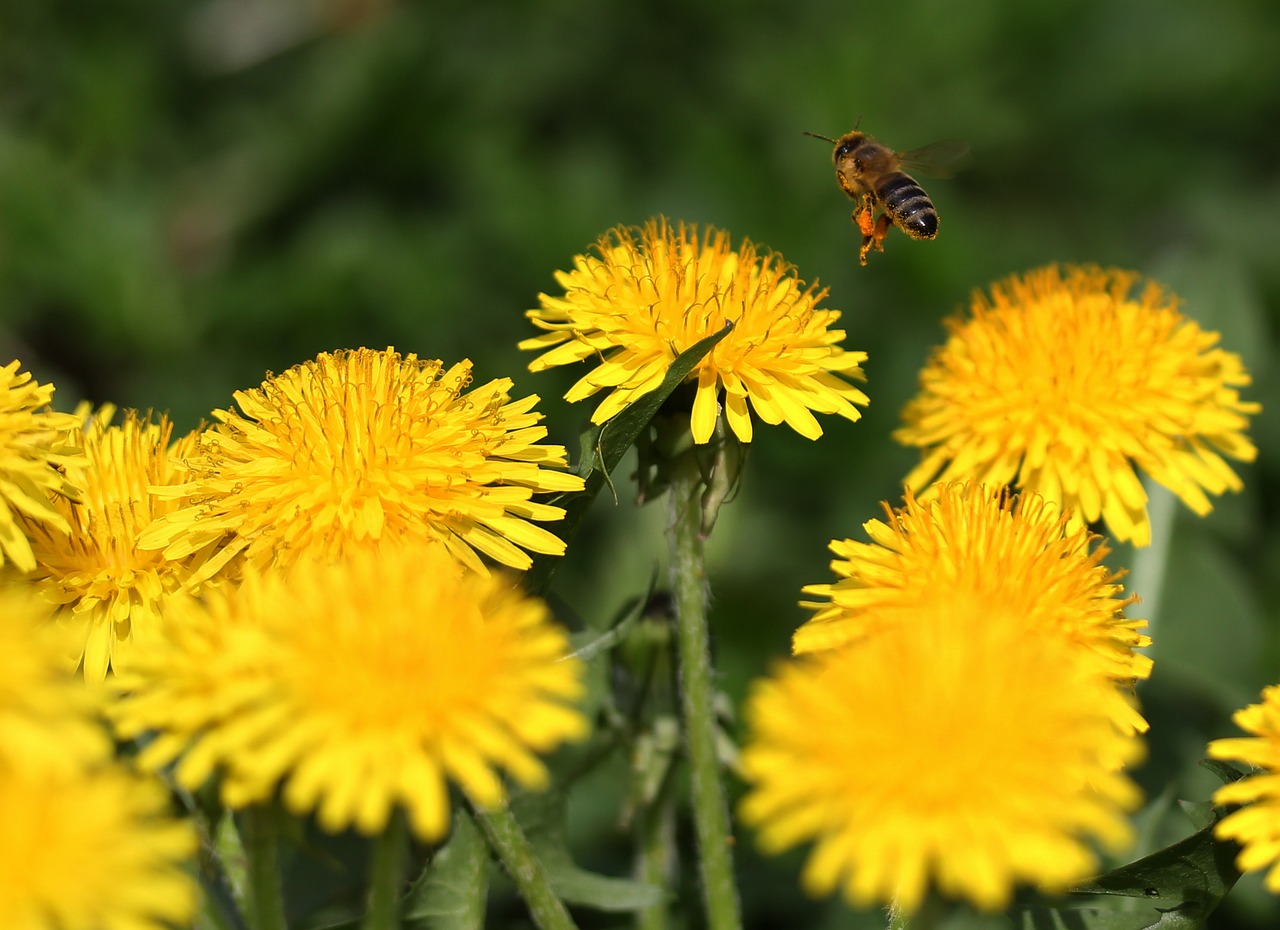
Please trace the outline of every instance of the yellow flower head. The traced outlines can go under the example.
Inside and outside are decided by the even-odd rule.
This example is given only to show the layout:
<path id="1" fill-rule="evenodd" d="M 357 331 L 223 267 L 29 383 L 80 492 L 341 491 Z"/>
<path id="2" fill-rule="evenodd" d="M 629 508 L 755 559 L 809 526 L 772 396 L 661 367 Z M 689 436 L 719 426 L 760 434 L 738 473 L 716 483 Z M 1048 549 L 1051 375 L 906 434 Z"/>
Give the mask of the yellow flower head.
<path id="1" fill-rule="evenodd" d="M 29 767 L 46 775 L 51 772 L 79 770 L 87 764 L 95 764 L 109 757 L 115 749 L 98 718 L 100 695 L 73 677 L 75 648 L 65 631 L 48 623 L 48 608 L 22 579 L 10 579 L 0 585 L 0 770 Z M 12 926 L 1 921 L 0 926 Z"/>
<path id="2" fill-rule="evenodd" d="M 138 536 L 159 516 L 179 510 L 179 502 L 149 494 L 149 488 L 173 486 L 179 480 L 174 461 L 190 453 L 195 439 L 190 434 L 171 447 L 172 424 L 162 414 L 155 423 L 129 410 L 119 426 L 110 425 L 115 409 L 108 405 L 89 418 L 83 441 L 86 464 L 70 472 L 80 492 L 79 500 L 58 499 L 54 503 L 61 520 L 70 528 L 70 533 L 52 532 L 46 524 L 34 523 L 28 528 L 38 565 L 27 580 L 75 631 L 76 649 L 86 680 L 102 682 L 109 667 L 119 668 L 135 640 L 154 634 L 164 602 L 177 591 L 193 588 L 211 566 L 205 565 L 214 543 L 178 559 L 169 559 L 157 551 L 138 548 Z"/>
<path id="3" fill-rule="evenodd" d="M 52 385 L 39 385 L 28 372 L 18 372 L 19 362 L 14 361 L 0 369 L 0 567 L 8 561 L 23 572 L 35 569 L 35 559 L 27 536 L 28 518 L 45 522 L 54 530 L 69 532 L 64 516 L 53 506 L 52 499 L 57 496 L 75 497 L 75 489 L 66 476 L 66 469 L 80 463 L 74 436 L 81 424 L 76 416 L 48 410 L 54 389 Z"/>
<path id="4" fill-rule="evenodd" d="M 539 444 L 546 435 L 535 394 L 512 402 L 510 379 L 498 379 L 469 391 L 472 364 L 464 361 L 451 367 L 388 350 L 360 349 L 321 355 L 234 397 L 240 408 L 213 412 L 220 424 L 202 434 L 182 465 L 188 480 L 177 487 L 152 489 L 163 497 L 191 497 L 195 502 L 160 518 L 143 535 L 142 544 L 178 560 L 231 533 L 237 537 L 228 547 L 260 565 L 286 563 L 303 558 L 337 559 L 352 548 L 416 540 L 438 540 L 473 570 L 485 571 L 477 552 L 518 570 L 532 564 L 526 551 L 562 555 L 564 542 L 533 522 L 562 519 L 564 509 L 532 501 L 534 493 L 580 491 L 583 480 L 566 472 L 564 447 Z"/>
<path id="5" fill-rule="evenodd" d="M 1219 337 L 1180 315 L 1173 296 L 1152 282 L 1136 292 L 1137 274 L 1093 267 L 1048 267 L 995 284 L 989 296 L 975 294 L 971 317 L 949 320 L 950 339 L 932 357 L 921 376 L 922 391 L 904 410 L 905 425 L 895 434 L 901 443 L 922 448 L 923 458 L 905 482 L 918 492 L 932 481 L 972 478 L 992 485 L 1015 484 L 1073 511 L 1084 522 L 1106 521 L 1110 536 L 1142 546 L 1151 542 L 1145 495 L 1137 469 L 1171 490 L 1200 516 L 1212 509 L 1207 495 L 1240 489 L 1241 483 L 1223 456 L 1250 462 L 1257 452 L 1244 432 L 1260 405 L 1241 401 L 1237 389 L 1251 383 L 1238 355 L 1216 347 Z"/>
<path id="6" fill-rule="evenodd" d="M 125 771 L 113 760 L 114 746 L 100 715 L 103 694 L 72 675 L 74 645 L 63 629 L 48 622 L 48 610 L 22 578 L 0 584 L 0 927 L 17 930 L 155 930 L 189 922 L 194 909 L 195 886 L 182 869 L 197 848 L 194 830 L 168 816 L 169 795 L 160 784 Z"/>
<path id="7" fill-rule="evenodd" d="M 46 771 L 0 767 L 0 924 L 10 930 L 155 930 L 190 925 L 195 909 L 196 886 L 183 867 L 193 858 L 197 843 L 193 827 L 168 815 L 169 795 L 157 780 L 141 778 L 114 764 L 83 770 L 56 767 Z"/>
<path id="8" fill-rule="evenodd" d="M 899 609 L 939 600 L 962 600 L 978 609 L 1015 614 L 1030 633 L 1062 639 L 1095 664 L 1099 671 L 1122 685 L 1149 676 L 1152 660 L 1134 651 L 1151 644 L 1139 631 L 1147 622 L 1124 617 L 1124 608 L 1136 599 L 1123 597 L 1118 575 L 1101 563 L 1108 551 L 1084 527 L 1068 528 L 1068 521 L 1035 495 L 1012 495 L 970 483 L 955 483 L 940 487 L 933 498 L 921 501 L 908 492 L 903 508 L 887 511 L 887 521 L 873 520 L 863 525 L 871 541 L 837 540 L 830 545 L 838 558 L 830 564 L 839 581 L 807 586 L 803 591 L 822 600 L 803 602 L 815 615 L 797 630 L 792 644 L 796 653 L 828 649 L 881 634 L 885 623 L 899 621 Z M 1125 716 L 1134 728 L 1145 731 L 1146 725 L 1135 711 Z"/>
<path id="9" fill-rule="evenodd" d="M 1215 834 L 1219 839 L 1236 841 L 1243 847 L 1237 859 L 1237 866 L 1243 873 L 1269 869 L 1264 884 L 1272 893 L 1280 893 L 1280 685 L 1265 688 L 1262 694 L 1263 702 L 1238 710 L 1233 717 L 1234 722 L 1251 737 L 1214 740 L 1208 746 L 1208 755 L 1212 758 L 1241 762 L 1263 770 L 1217 789 L 1213 799 L 1218 805 L 1244 805 L 1217 823 Z"/>
<path id="10" fill-rule="evenodd" d="M 264 800 L 281 784 L 284 803 L 298 814 L 314 810 L 323 828 L 335 832 L 352 825 L 369 834 L 382 829 L 394 805 L 403 805 L 418 836 L 436 841 L 449 829 L 448 778 L 480 806 L 495 806 L 504 798 L 499 766 L 523 786 L 544 787 L 548 773 L 536 756 L 585 733 L 586 722 L 570 704 L 582 694 L 580 662 L 566 657 L 568 641 L 541 602 L 521 595 L 506 578 L 467 571 L 438 544 L 423 543 L 376 551 L 356 548 L 340 563 L 301 561 L 287 571 L 260 572 L 250 568 L 236 590 L 218 587 L 198 602 L 173 602 L 166 613 L 166 640 L 140 645 L 130 665 L 115 679 L 125 695 L 111 710 L 123 735 L 158 734 L 139 755 L 143 767 L 158 768 L 177 758 L 176 779 L 193 790 L 219 769 L 224 802 L 234 808 Z"/>
<path id="11" fill-rule="evenodd" d="M 1028 884 L 1053 894 L 1096 871 L 1093 840 L 1116 852 L 1132 838 L 1125 814 L 1139 804 L 1139 792 L 1121 768 L 1142 755 L 1138 739 L 1113 725 L 1124 697 L 1094 665 L 1064 641 L 1029 630 L 1019 612 L 940 592 L 929 605 L 883 607 L 882 633 L 846 647 L 796 659 L 753 687 L 745 709 L 750 732 L 740 763 L 751 788 L 740 808 L 742 820 L 758 829 L 761 848 L 772 854 L 809 840 L 816 842 L 801 879 L 807 891 L 818 896 L 840 888 L 854 906 L 891 903 L 914 913 L 930 888 L 988 911 L 1005 908 L 1016 885 Z"/>
<path id="12" fill-rule="evenodd" d="M 520 342 L 520 348 L 544 352 L 528 366 L 534 371 L 593 358 L 600 362 L 565 394 L 572 403 L 606 389 L 610 393 L 591 415 L 594 423 L 604 422 L 660 385 L 675 357 L 731 322 L 734 328 L 695 367 L 696 393 L 690 422 L 695 443 L 709 442 L 719 415 L 722 394 L 726 423 L 741 442 L 750 442 L 754 433 L 747 403 L 766 424 L 786 423 L 810 440 L 823 433 L 814 411 L 858 420 L 869 398 L 845 379 L 865 380 L 860 366 L 867 354 L 841 349 L 844 331 L 832 328 L 840 313 L 817 307 L 827 290 L 802 283 L 779 255 L 760 251 L 750 240 L 731 250 L 728 233 L 682 225 L 673 228 L 663 218 L 639 228 L 615 227 L 596 244 L 594 254 L 575 256 L 573 271 L 555 273 L 564 296 L 540 295 L 541 307 L 526 314 L 545 334 Z"/>

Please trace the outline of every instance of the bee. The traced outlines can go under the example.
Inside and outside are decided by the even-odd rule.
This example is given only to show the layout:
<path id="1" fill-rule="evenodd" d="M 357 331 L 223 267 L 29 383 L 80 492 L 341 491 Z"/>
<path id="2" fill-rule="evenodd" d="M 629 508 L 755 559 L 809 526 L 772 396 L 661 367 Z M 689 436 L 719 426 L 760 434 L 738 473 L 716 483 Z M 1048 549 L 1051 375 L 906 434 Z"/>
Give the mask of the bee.
<path id="1" fill-rule="evenodd" d="M 884 239 L 893 224 L 914 239 L 934 239 L 939 227 L 939 215 L 928 195 L 919 183 L 902 169 L 906 166 L 936 177 L 948 176 L 950 167 L 967 152 L 969 146 L 957 141 L 945 141 L 907 152 L 896 152 L 856 128 L 838 139 L 807 133 L 834 145 L 833 159 L 840 188 L 859 204 L 851 215 L 864 236 L 859 255 L 862 266 L 866 266 L 868 252 L 873 248 L 882 252 Z M 882 211 L 878 218 L 873 218 L 877 208 Z"/>

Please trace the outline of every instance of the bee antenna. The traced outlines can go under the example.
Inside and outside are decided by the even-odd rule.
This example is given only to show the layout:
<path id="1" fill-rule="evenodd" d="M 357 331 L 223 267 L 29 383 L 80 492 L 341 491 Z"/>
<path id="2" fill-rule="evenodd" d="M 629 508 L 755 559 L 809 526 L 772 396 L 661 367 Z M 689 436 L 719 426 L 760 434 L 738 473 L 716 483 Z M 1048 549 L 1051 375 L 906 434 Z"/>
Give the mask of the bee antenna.
<path id="1" fill-rule="evenodd" d="M 861 118 L 861 114 L 860 114 L 855 124 L 854 131 L 859 131 L 860 127 Z"/>
<path id="2" fill-rule="evenodd" d="M 802 131 L 804 135 L 820 139 L 829 143 L 835 144 L 837 140 L 830 138 L 826 136 L 806 131 Z"/>

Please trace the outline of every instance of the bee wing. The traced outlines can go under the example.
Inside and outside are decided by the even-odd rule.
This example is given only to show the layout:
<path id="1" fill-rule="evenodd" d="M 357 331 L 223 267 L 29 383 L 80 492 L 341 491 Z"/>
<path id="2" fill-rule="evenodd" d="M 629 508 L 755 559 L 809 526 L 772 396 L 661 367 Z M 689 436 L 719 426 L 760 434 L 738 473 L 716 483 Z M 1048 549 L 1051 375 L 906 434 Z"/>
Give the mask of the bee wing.
<path id="1" fill-rule="evenodd" d="M 896 159 L 900 165 L 914 170 L 926 176 L 940 178 L 948 178 L 955 174 L 960 162 L 969 151 L 969 144 L 958 140 L 944 140 L 921 148 L 895 154 Z"/>

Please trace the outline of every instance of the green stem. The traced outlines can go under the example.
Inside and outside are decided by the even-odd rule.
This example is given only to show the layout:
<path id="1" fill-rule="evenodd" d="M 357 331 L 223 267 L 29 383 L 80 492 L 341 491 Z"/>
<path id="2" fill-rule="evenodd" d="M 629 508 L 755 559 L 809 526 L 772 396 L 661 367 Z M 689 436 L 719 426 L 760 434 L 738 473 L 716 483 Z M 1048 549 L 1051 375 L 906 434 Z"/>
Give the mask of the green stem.
<path id="1" fill-rule="evenodd" d="M 709 930 L 738 930 L 741 926 L 738 897 L 734 880 L 731 850 L 732 836 L 716 744 L 715 696 L 706 610 L 706 586 L 701 498 L 703 482 L 692 454 L 683 456 L 673 463 L 669 495 L 671 514 L 668 528 L 673 596 L 675 602 L 683 721 L 691 771 L 691 793 Z"/>
<path id="2" fill-rule="evenodd" d="M 542 930 L 577 930 L 576 925 L 553 887 L 545 870 L 520 826 L 507 805 L 493 810 L 474 810 L 474 818 L 486 840 L 503 864 L 528 908 L 535 925 Z"/>
<path id="3" fill-rule="evenodd" d="M 911 922 L 910 915 L 904 911 L 895 903 L 888 908 L 888 921 L 887 930 L 911 930 Z"/>
<path id="4" fill-rule="evenodd" d="M 909 913 L 900 908 L 895 901 L 888 909 L 888 930 L 933 930 L 940 925 L 950 908 L 948 904 L 935 893 L 929 892 L 914 913 Z"/>
<path id="5" fill-rule="evenodd" d="M 256 930 L 286 930 L 286 923 L 279 862 L 278 808 L 273 804 L 266 803 L 248 806 L 236 816 L 247 861 L 246 907 L 250 925 Z"/>
<path id="6" fill-rule="evenodd" d="M 670 760 L 660 786 L 651 803 L 639 810 L 636 827 L 638 838 L 638 861 L 637 878 L 643 883 L 664 889 L 669 887 L 675 871 L 676 829 L 675 795 L 672 789 L 672 775 L 677 767 L 675 760 Z M 637 912 L 636 921 L 637 930 L 669 930 L 670 924 L 667 900 L 662 900 Z"/>
<path id="7" fill-rule="evenodd" d="M 395 810 L 383 831 L 374 841 L 373 857 L 370 875 L 368 907 L 361 925 L 362 930 L 393 930 L 400 925 L 399 912 L 399 902 L 408 850 L 408 835 L 406 819 L 402 810 Z"/>
<path id="8" fill-rule="evenodd" d="M 199 826 L 201 837 L 198 853 L 199 879 L 202 891 L 198 927 L 220 930 L 247 930 L 229 878 L 210 837 L 207 819 L 193 812 L 193 818 Z"/>

